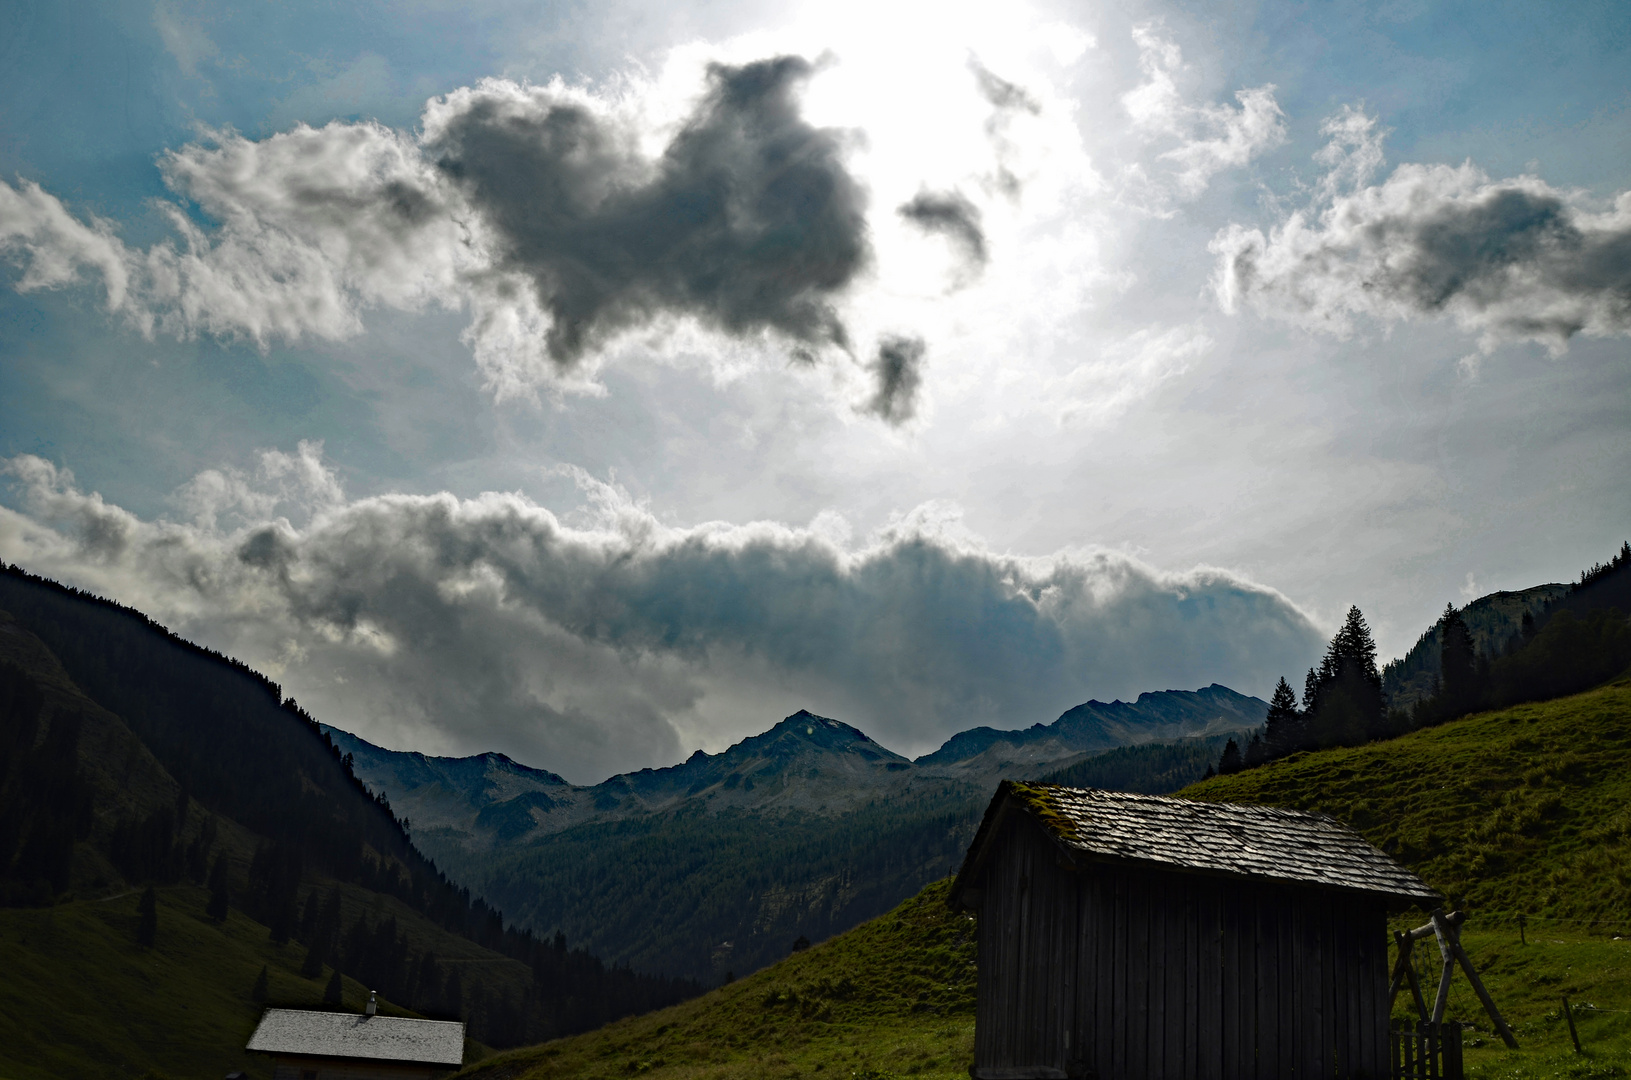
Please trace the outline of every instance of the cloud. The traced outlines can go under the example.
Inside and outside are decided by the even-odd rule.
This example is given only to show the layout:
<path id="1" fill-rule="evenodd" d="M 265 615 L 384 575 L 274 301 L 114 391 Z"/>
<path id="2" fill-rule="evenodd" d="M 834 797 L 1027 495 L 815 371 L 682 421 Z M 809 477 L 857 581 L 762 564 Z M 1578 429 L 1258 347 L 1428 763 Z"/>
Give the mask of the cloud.
<path id="1" fill-rule="evenodd" d="M 1208 352 L 1215 342 L 1197 325 L 1186 325 L 1162 329 L 1146 328 L 1105 346 L 1097 358 L 1079 365 L 1052 386 L 1052 396 L 1058 403 L 1058 419 L 1067 422 L 1101 423 L 1116 417 L 1165 382 L 1184 373 L 1194 361 Z"/>
<path id="2" fill-rule="evenodd" d="M 557 364 L 570 364 L 611 333 L 650 322 L 659 313 L 693 316 L 734 336 L 769 330 L 806 345 L 847 344 L 847 334 L 831 302 L 868 261 L 864 191 L 845 169 L 841 133 L 813 128 L 800 117 L 795 91 L 813 68 L 803 59 L 785 56 L 736 67 L 709 65 L 707 94 L 655 163 L 644 160 L 633 133 L 580 95 L 493 81 L 453 93 L 427 110 L 425 140 L 439 170 L 456 183 L 498 236 L 498 269 L 524 273 L 550 317 L 548 351 Z"/>
<path id="3" fill-rule="evenodd" d="M 1381 164 L 1380 136 L 1351 109 L 1325 125 L 1334 141 L 1319 157 L 1330 170 L 1316 192 L 1315 206 L 1293 213 L 1267 233 L 1234 223 L 1217 234 L 1210 247 L 1218 257 L 1213 287 L 1226 312 L 1248 305 L 1261 314 L 1346 336 L 1359 315 L 1387 321 L 1447 315 L 1480 338 L 1486 350 L 1505 340 L 1538 340 L 1559 353 L 1573 335 L 1607 336 L 1631 333 L 1631 192 L 1621 193 L 1609 208 L 1594 210 L 1584 194 L 1561 191 L 1532 176 L 1493 180 L 1473 165 L 1401 165 L 1378 186 L 1366 183 Z"/>
<path id="4" fill-rule="evenodd" d="M 22 257 L 27 269 L 16 285 L 20 291 L 60 287 L 77 281 L 82 268 L 101 274 L 108 308 L 145 334 L 164 333 L 186 338 L 201 333 L 256 341 L 343 338 L 360 330 L 359 309 L 377 304 L 412 310 L 430 303 L 455 303 L 461 284 L 480 260 L 469 251 L 468 234 L 432 170 L 410 138 L 373 123 L 333 123 L 319 130 L 302 125 L 258 143 L 229 133 L 167 153 L 160 161 L 165 183 L 220 226 L 208 234 L 178 203 L 161 203 L 179 237 L 138 251 L 124 245 L 105 221 L 78 222 L 55 197 L 28 181 L 15 188 L 0 181 L 0 251 Z"/>
<path id="5" fill-rule="evenodd" d="M 644 150 L 650 131 L 625 99 L 552 83 L 541 87 L 491 79 L 430 102 L 417 137 L 370 122 L 301 126 L 256 142 L 225 131 L 162 157 L 163 180 L 178 199 L 161 203 L 178 236 L 141 250 L 126 247 L 106 221 L 82 222 L 35 183 L 0 184 L 0 251 L 23 264 L 20 291 L 69 285 L 87 271 L 102 278 L 107 306 L 143 333 L 270 340 L 341 339 L 359 333 L 366 309 L 465 308 L 472 316 L 465 335 L 491 388 L 506 397 L 543 385 L 589 387 L 592 375 L 579 370 L 585 355 L 625 330 L 686 318 L 739 339 L 776 335 L 802 348 L 848 344 L 835 302 L 869 261 L 865 190 L 844 167 L 845 135 L 803 121 L 797 91 L 813 68 L 800 58 L 784 56 L 738 66 L 710 65 L 701 100 L 655 156 Z"/>
<path id="6" fill-rule="evenodd" d="M 986 180 L 988 186 L 1012 199 L 1017 199 L 1024 185 L 1011 167 L 1016 148 L 1011 133 L 1015 118 L 1021 116 L 1039 116 L 1042 112 L 1042 104 L 1030 91 L 993 73 L 975 57 L 969 56 L 968 64 L 980 95 L 993 109 L 984 124 L 985 135 L 996 155 L 996 169 Z"/>
<path id="7" fill-rule="evenodd" d="M 1041 111 L 1040 103 L 1025 89 L 994 74 L 976 59 L 970 59 L 970 67 L 982 96 L 999 112 L 1023 112 L 1035 115 Z"/>
<path id="8" fill-rule="evenodd" d="M 979 208 L 956 191 L 941 193 L 921 191 L 911 199 L 897 208 L 897 212 L 905 219 L 926 232 L 945 236 L 959 249 L 969 265 L 979 269 L 987 262 L 988 256 Z"/>
<path id="9" fill-rule="evenodd" d="M 891 335 L 883 338 L 879 343 L 876 357 L 869 367 L 876 380 L 876 391 L 862 411 L 876 415 L 891 425 L 899 426 L 915 416 L 917 394 L 921 383 L 926 346 L 921 338 Z"/>
<path id="10" fill-rule="evenodd" d="M 9 561 L 141 607 L 186 635 L 268 670 L 323 719 L 393 745 L 459 754 L 496 748 L 585 782 L 624 769 L 671 762 L 699 744 L 719 748 L 804 705 L 854 723 L 889 745 L 918 753 L 975 724 L 1029 725 L 1086 699 L 1221 682 L 1258 693 L 1318 655 L 1320 634 L 1284 596 L 1221 569 L 1162 572 L 1118 551 L 1079 550 L 1030 559 L 989 551 L 944 507 L 923 507 L 852 548 L 831 520 L 803 529 L 774 523 L 668 525 L 615 489 L 580 476 L 585 504 L 566 520 L 519 494 L 342 496 L 308 443 L 295 454 L 270 454 L 256 470 L 191 485 L 212 511 L 181 521 L 143 519 L 80 489 L 71 473 L 34 456 L 15 456 L 4 466 L 19 491 L 19 509 L 0 509 L 0 554 Z"/>
<path id="11" fill-rule="evenodd" d="M 1261 153 L 1285 142 L 1284 116 L 1275 99 L 1273 84 L 1239 90 L 1235 95 L 1240 107 L 1207 103 L 1196 106 L 1184 102 L 1174 76 L 1184 67 L 1179 46 L 1161 37 L 1152 25 L 1135 26 L 1132 37 L 1138 46 L 1144 82 L 1122 96 L 1122 104 L 1136 126 L 1150 136 L 1177 138 L 1180 144 L 1159 154 L 1159 160 L 1172 163 L 1176 170 L 1174 180 L 1180 194 L 1188 199 L 1199 195 L 1218 172 L 1244 166 Z"/>
<path id="12" fill-rule="evenodd" d="M 162 42 L 181 70 L 187 77 L 197 77 L 200 62 L 219 60 L 220 49 L 204 29 L 205 18 L 202 12 L 180 10 L 180 5 L 173 0 L 160 0 L 154 6 L 152 20 Z"/>

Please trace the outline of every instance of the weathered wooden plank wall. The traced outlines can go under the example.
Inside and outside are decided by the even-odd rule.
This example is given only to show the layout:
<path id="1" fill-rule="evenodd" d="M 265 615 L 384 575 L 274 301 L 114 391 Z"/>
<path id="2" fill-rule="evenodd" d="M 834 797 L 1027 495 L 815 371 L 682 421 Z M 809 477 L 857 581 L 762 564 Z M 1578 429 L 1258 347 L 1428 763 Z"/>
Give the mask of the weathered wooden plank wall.
<path id="1" fill-rule="evenodd" d="M 1360 894 L 1137 869 L 1106 862 L 1075 870 L 1041 829 L 1022 817 L 1008 823 L 981 883 L 980 971 L 975 1063 L 979 1067 L 1042 1066 L 1097 1077 L 1232 1080 L 1383 1075 L 1387 1067 L 1385 911 L 1381 903 Z"/>

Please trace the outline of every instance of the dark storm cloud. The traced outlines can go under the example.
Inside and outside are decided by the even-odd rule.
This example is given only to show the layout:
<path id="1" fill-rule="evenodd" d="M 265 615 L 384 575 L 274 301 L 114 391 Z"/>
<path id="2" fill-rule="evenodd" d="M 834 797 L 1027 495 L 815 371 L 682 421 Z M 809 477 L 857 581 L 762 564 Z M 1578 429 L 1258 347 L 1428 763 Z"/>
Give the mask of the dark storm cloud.
<path id="1" fill-rule="evenodd" d="M 847 344 L 847 334 L 831 302 L 868 261 L 864 190 L 843 165 L 843 134 L 810 126 L 800 114 L 796 91 L 813 69 L 803 58 L 781 57 L 735 67 L 713 65 L 705 98 L 655 163 L 640 156 L 631 134 L 579 101 L 520 94 L 512 87 L 477 88 L 440 121 L 429 149 L 498 236 L 502 266 L 526 274 L 552 321 L 546 346 L 554 361 L 568 366 L 605 337 L 667 313 L 693 316 L 734 335 L 771 330 L 808 345 Z"/>
<path id="2" fill-rule="evenodd" d="M 1345 331 L 1350 316 L 1363 313 L 1390 318 L 1447 314 L 1489 338 L 1543 340 L 1559 348 L 1574 334 L 1631 334 L 1631 197 L 1621 196 L 1614 210 L 1594 214 L 1571 197 L 1531 177 L 1491 182 L 1473 168 L 1402 166 L 1383 184 L 1339 199 L 1313 225 L 1299 214 L 1269 236 L 1235 226 L 1218 235 L 1212 247 L 1221 257 L 1217 284 L 1226 307 L 1242 299 L 1271 314 L 1329 324 Z"/>
<path id="3" fill-rule="evenodd" d="M 922 338 L 890 335 L 880 340 L 876 357 L 868 366 L 876 381 L 876 391 L 864 409 L 896 427 L 915 416 L 917 395 L 921 382 L 926 346 Z"/>
<path id="4" fill-rule="evenodd" d="M 981 94 L 993 108 L 983 127 L 997 155 L 997 166 L 986 180 L 990 187 L 1012 199 L 1018 198 L 1023 185 L 1007 164 L 1012 148 L 1007 133 L 1015 113 L 1040 114 L 1041 104 L 1025 89 L 994 74 L 975 58 L 970 56 L 969 66 Z"/>
<path id="5" fill-rule="evenodd" d="M 978 207 L 957 192 L 937 193 L 923 191 L 897 209 L 900 215 L 927 232 L 946 236 L 960 249 L 969 263 L 975 267 L 983 267 L 987 260 L 987 250 Z"/>
<path id="6" fill-rule="evenodd" d="M 417 136 L 367 122 L 296 128 L 256 141 L 223 130 L 162 157 L 161 170 L 176 199 L 159 205 L 178 233 L 142 248 L 125 245 L 109 222 L 80 218 L 37 184 L 0 182 L 0 255 L 22 264 L 19 291 L 62 287 L 88 273 L 102 277 L 109 308 L 145 334 L 298 341 L 306 335 L 336 341 L 361 333 L 366 308 L 463 308 L 472 315 L 465 336 L 488 385 L 501 397 L 530 394 L 542 385 L 590 387 L 594 370 L 576 362 L 620 331 L 689 316 L 710 329 L 745 338 L 771 332 L 807 355 L 850 343 L 836 304 L 870 259 L 864 187 L 845 169 L 846 132 L 812 127 L 800 114 L 799 93 L 813 66 L 798 57 L 778 57 L 736 67 L 712 65 L 698 102 L 654 155 L 643 108 L 622 95 L 489 79 L 429 101 Z M 195 222 L 189 203 L 215 223 L 206 229 Z"/>

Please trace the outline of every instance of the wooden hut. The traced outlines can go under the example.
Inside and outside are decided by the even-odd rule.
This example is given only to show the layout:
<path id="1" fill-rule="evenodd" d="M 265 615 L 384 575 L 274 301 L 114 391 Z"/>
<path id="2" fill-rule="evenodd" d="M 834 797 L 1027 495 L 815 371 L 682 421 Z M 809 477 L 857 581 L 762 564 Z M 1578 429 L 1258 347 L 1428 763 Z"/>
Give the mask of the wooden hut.
<path id="1" fill-rule="evenodd" d="M 1320 814 L 1004 781 L 990 805 L 950 891 L 951 903 L 979 912 L 978 996 L 974 1067 L 975 1080 L 1097 1080 L 1382 1077 L 1389 1075 L 1387 910 L 1411 903 L 1432 907 L 1441 897 L 1338 820 Z"/>
<path id="2" fill-rule="evenodd" d="M 272 1057 L 274 1080 L 426 1080 L 453 1072 L 463 1064 L 465 1025 L 460 1022 L 427 1020 L 376 1015 L 372 994 L 368 1009 L 364 1014 L 276 1008 L 267 1009 L 245 1048 Z"/>

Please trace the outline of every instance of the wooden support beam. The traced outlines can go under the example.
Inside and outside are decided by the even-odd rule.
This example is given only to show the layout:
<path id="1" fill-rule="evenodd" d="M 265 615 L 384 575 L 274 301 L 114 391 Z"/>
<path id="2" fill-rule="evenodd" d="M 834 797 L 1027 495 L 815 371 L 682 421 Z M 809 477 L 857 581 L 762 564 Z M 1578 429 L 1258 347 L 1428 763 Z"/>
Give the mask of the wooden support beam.
<path id="1" fill-rule="evenodd" d="M 1426 1021 L 1429 1015 L 1411 957 L 1414 939 L 1404 932 L 1395 932 L 1395 939 L 1399 952 L 1391 980 L 1388 1003 L 1388 1010 L 1390 1015 L 1398 992 L 1407 981 L 1410 988 L 1421 1020 Z"/>
<path id="2" fill-rule="evenodd" d="M 1514 1035 L 1500 1014 L 1459 940 L 1459 920 L 1453 924 L 1447 917 L 1441 920 L 1435 911 L 1435 925 L 1442 923 L 1441 946 L 1447 940 L 1452 954 L 1460 964 L 1504 1042 L 1510 1049 L 1518 1049 L 1518 1044 Z"/>
<path id="3" fill-rule="evenodd" d="M 1454 952 L 1443 930 L 1452 929 L 1445 926 L 1442 909 L 1434 909 L 1430 926 L 1435 932 L 1442 960 L 1442 972 L 1434 1005 L 1429 1022 L 1436 1027 L 1443 1022 L 1452 977 L 1456 961 Z"/>

